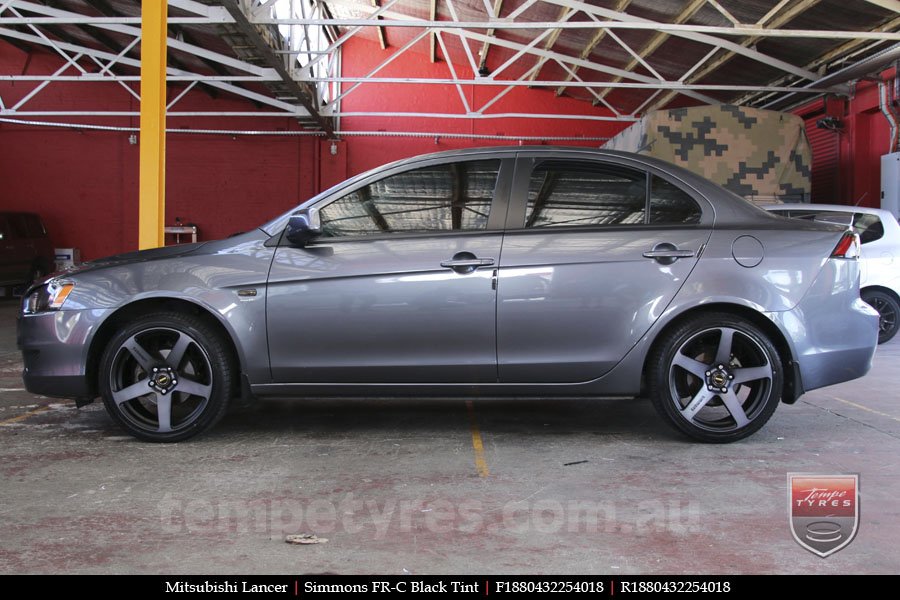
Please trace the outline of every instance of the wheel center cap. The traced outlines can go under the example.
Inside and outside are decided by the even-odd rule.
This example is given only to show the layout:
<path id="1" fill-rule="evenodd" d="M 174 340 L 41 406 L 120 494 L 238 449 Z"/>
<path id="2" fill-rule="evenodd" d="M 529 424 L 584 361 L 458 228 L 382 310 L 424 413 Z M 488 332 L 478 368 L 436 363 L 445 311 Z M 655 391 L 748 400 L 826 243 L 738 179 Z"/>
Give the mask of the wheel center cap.
<path id="1" fill-rule="evenodd" d="M 162 368 L 154 367 L 148 382 L 149 387 L 162 394 L 166 394 L 172 390 L 177 384 L 177 379 L 176 375 L 172 369 L 167 367 Z"/>
<path id="2" fill-rule="evenodd" d="M 734 377 L 725 365 L 719 364 L 706 371 L 706 382 L 709 391 L 724 393 L 727 392 Z"/>

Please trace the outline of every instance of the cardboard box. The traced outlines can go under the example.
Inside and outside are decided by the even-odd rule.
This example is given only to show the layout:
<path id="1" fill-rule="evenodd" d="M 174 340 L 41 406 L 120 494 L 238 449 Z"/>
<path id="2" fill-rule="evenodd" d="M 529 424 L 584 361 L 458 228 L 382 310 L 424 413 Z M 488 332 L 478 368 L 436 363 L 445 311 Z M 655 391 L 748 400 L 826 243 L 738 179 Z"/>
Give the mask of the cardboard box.
<path id="1" fill-rule="evenodd" d="M 75 266 L 81 263 L 80 252 L 79 248 L 54 248 L 55 255 L 56 269 L 61 271 L 69 267 Z"/>

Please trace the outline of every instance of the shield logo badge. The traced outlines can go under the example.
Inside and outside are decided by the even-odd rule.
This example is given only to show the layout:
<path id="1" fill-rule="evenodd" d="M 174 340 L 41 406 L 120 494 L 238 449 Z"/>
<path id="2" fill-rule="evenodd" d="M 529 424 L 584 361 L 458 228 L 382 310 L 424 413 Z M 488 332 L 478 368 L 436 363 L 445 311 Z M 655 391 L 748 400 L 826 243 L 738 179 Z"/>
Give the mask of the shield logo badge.
<path id="1" fill-rule="evenodd" d="M 858 530 L 859 514 L 859 475 L 816 475 L 788 473 L 788 497 L 791 532 L 795 540 L 806 549 L 824 558 L 842 549 L 852 541 Z"/>

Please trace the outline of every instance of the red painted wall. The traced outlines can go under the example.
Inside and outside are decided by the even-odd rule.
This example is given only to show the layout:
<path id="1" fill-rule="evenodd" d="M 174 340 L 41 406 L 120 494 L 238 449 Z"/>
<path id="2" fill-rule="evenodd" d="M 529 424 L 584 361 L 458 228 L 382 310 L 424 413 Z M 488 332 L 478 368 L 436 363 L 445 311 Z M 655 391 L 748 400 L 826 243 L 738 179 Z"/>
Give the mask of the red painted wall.
<path id="1" fill-rule="evenodd" d="M 181 134 L 167 135 L 167 224 L 173 224 L 176 216 L 200 226 L 201 239 L 213 239 L 251 228 L 347 177 L 400 158 L 455 148 L 517 143 L 468 139 L 348 136 L 331 152 L 331 142 L 309 137 L 263 137 Z M 0 123 L 0 209 L 40 212 L 58 247 L 79 247 L 85 260 L 137 248 L 138 146 L 129 143 L 130 133 L 47 128 Z M 343 131 L 398 131 L 553 137 L 561 136 L 610 137 L 628 124 L 618 122 L 570 120 L 379 118 L 346 117 L 340 125 Z M 345 97 L 343 111 L 460 112 L 461 102 L 454 86 L 363 86 Z M 138 102 L 117 84 L 83 83 L 52 83 L 21 110 L 94 110 L 139 111 Z M 552 91 L 518 88 L 498 101 L 490 111 L 609 115 L 607 111 L 573 99 L 555 97 Z M 297 123 L 289 118 L 169 118 L 169 128 L 257 130 L 299 130 Z M 40 51 L 29 56 L 0 40 L 0 73 L 53 73 L 62 63 L 56 55 Z M 343 63 L 345 76 L 363 76 L 397 49 L 382 50 L 376 43 L 355 38 L 344 46 Z M 433 64 L 427 58 L 427 40 L 396 60 L 379 75 L 448 76 L 448 66 L 443 61 Z M 226 94 L 216 99 L 193 89 L 174 110 L 255 111 L 254 105 Z M 468 85 L 463 88 L 470 105 L 479 108 L 502 89 Z M 0 82 L 0 96 L 9 108 L 35 85 Z M 65 122 L 137 127 L 137 117 L 97 118 L 66 117 Z M 601 146 L 602 141 L 564 142 L 570 145 Z M 182 90 L 170 85 L 170 99 Z M 465 68 L 456 67 L 461 77 L 469 76 Z"/>
<path id="2" fill-rule="evenodd" d="M 57 247 L 79 247 L 85 260 L 137 248 L 138 146 L 129 142 L 130 133 L 33 127 L 0 123 L 0 209 L 37 211 L 43 218 Z M 313 194 L 316 188 L 315 159 L 316 141 L 311 138 L 172 134 L 167 136 L 167 224 L 174 224 L 175 217 L 198 224 L 202 239 L 214 239 L 255 226 Z M 138 102 L 117 84 L 83 83 L 53 83 L 24 106 L 21 110 L 95 110 L 138 111 Z M 170 119 L 169 126 L 217 129 L 298 129 L 295 121 L 283 118 L 230 118 Z M 57 56 L 35 52 L 30 59 L 19 50 L 0 42 L 0 73 L 48 73 L 60 67 Z M 255 110 L 251 104 L 231 98 L 212 98 L 199 91 L 191 93 L 176 107 L 181 110 L 216 108 L 226 111 Z M 138 126 L 137 117 L 104 118 L 66 117 L 66 121 L 129 127 Z M 0 95 L 7 106 L 13 106 L 32 86 L 0 82 Z M 173 87 L 170 98 L 182 91 Z M 29 117 L 34 120 L 49 120 L 41 117 Z"/>
<path id="3" fill-rule="evenodd" d="M 841 204 L 880 207 L 880 157 L 890 151 L 890 128 L 887 119 L 880 111 L 877 81 L 859 81 L 850 100 L 831 98 L 826 102 L 820 99 L 800 107 L 793 111 L 810 122 L 827 115 L 839 118 L 843 126 L 841 131 L 831 134 L 838 137 L 839 159 L 836 168 L 839 172 L 828 180 L 834 182 L 832 188 L 822 193 L 822 197 L 812 200 Z M 882 73 L 881 77 L 891 86 L 895 73 L 892 69 Z"/>

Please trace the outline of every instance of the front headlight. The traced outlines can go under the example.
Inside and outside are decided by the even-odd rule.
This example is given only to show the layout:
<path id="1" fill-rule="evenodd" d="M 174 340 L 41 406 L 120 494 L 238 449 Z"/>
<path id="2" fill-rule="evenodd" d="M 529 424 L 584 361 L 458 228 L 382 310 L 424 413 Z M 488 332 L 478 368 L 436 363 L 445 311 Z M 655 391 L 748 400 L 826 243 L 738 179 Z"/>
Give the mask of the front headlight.
<path id="1" fill-rule="evenodd" d="M 76 285 L 72 282 L 53 279 L 45 284 L 33 290 L 25 299 L 23 303 L 23 313 L 27 315 L 60 309 L 64 304 L 69 295 Z"/>

